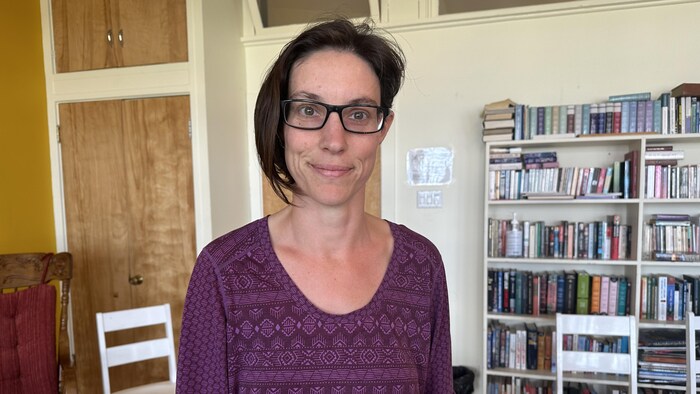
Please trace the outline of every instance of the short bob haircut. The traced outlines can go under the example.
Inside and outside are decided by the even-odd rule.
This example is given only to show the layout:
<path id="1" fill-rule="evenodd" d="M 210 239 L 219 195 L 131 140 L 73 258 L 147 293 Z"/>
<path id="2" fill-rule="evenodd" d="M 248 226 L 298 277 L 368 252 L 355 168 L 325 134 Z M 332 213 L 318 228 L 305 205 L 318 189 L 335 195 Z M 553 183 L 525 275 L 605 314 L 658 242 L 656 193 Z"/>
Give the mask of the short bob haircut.
<path id="1" fill-rule="evenodd" d="M 259 162 L 274 191 L 285 203 L 291 204 L 284 191 L 299 192 L 296 188 L 295 181 L 290 174 L 285 161 L 283 128 L 284 123 L 281 117 L 281 100 L 288 99 L 289 79 L 292 67 L 299 61 L 320 50 L 332 49 L 354 53 L 369 64 L 379 79 L 381 92 L 381 107 L 392 108 L 393 100 L 403 83 L 405 68 L 405 56 L 396 42 L 378 34 L 370 20 L 356 24 L 346 19 L 340 18 L 312 25 L 284 47 L 276 61 L 268 71 L 257 98 L 254 114 L 255 139 Z"/>

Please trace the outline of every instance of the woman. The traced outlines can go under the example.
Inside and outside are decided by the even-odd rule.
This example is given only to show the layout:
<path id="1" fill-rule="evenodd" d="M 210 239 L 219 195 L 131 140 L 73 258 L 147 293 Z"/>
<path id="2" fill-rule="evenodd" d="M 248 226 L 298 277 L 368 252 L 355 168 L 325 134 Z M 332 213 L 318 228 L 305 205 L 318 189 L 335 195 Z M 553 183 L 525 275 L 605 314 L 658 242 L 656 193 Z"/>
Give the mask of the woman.
<path id="1" fill-rule="evenodd" d="M 396 45 L 374 32 L 371 26 L 340 19 L 312 26 L 287 45 L 271 68 L 259 92 L 255 112 L 256 143 L 261 166 L 276 193 L 289 204 L 282 210 L 216 239 L 202 251 L 193 272 L 186 299 L 180 346 L 177 384 L 179 393 L 452 393 L 448 302 L 444 269 L 439 253 L 431 242 L 403 226 L 382 220 L 364 212 L 365 185 L 373 170 L 376 154 L 395 117 L 390 108 L 404 77 L 404 56 Z"/>

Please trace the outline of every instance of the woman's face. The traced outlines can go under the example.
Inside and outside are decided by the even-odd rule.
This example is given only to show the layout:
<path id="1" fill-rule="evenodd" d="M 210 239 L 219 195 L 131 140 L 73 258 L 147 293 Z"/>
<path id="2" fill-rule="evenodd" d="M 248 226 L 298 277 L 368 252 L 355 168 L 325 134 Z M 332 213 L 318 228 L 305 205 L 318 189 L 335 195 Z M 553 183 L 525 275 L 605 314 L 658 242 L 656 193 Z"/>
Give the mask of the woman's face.
<path id="1" fill-rule="evenodd" d="M 347 132 L 341 123 L 338 113 L 331 113 L 321 130 L 301 130 L 285 125 L 284 130 L 286 164 L 300 192 L 293 198 L 296 205 L 317 204 L 328 206 L 340 206 L 354 202 L 363 205 L 365 185 L 372 172 L 378 147 L 384 139 L 393 120 L 393 113 L 386 117 L 382 131 L 372 134 L 358 134 Z M 351 52 L 328 49 L 315 52 L 297 62 L 290 71 L 289 99 L 309 99 L 332 105 L 363 104 L 380 106 L 380 86 L 378 78 L 366 61 Z"/>

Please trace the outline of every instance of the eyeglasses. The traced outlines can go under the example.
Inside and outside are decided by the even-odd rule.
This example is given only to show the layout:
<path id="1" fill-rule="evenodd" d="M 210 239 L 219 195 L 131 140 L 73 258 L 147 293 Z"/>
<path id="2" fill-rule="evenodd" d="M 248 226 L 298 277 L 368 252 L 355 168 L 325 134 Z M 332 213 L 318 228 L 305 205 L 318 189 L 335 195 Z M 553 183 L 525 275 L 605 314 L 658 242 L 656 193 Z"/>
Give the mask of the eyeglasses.
<path id="1" fill-rule="evenodd" d="M 354 133 L 367 134 L 379 132 L 383 127 L 384 121 L 389 113 L 389 109 L 384 107 L 369 105 L 360 105 L 354 104 L 337 106 L 306 99 L 293 99 L 289 100 L 282 100 L 281 103 L 284 122 L 288 125 L 295 128 L 305 130 L 317 130 L 323 128 L 332 112 L 338 113 L 342 125 L 346 131 Z"/>

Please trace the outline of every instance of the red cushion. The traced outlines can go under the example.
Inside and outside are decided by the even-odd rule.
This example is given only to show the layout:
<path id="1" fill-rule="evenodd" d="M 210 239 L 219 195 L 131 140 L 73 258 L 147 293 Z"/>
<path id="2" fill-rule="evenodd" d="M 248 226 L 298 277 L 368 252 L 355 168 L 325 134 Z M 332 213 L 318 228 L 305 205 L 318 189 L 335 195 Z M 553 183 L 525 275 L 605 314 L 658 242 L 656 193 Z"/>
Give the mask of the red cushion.
<path id="1" fill-rule="evenodd" d="M 6 394 L 38 393 L 56 393 L 58 386 L 57 365 L 55 351 L 55 320 L 56 296 L 55 289 L 49 285 L 41 285 L 13 293 L 0 294 L 0 354 L 0 393 Z"/>

